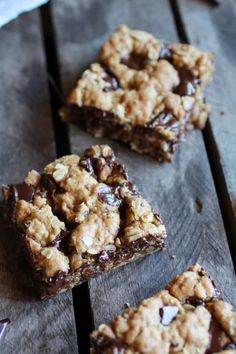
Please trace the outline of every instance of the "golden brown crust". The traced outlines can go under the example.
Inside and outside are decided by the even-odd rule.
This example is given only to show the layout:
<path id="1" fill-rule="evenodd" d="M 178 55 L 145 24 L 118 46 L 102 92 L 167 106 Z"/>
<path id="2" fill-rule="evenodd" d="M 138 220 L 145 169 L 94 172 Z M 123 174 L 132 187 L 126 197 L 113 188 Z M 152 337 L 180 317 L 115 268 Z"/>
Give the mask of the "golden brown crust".
<path id="1" fill-rule="evenodd" d="M 64 156 L 47 165 L 42 175 L 34 171 L 30 171 L 22 184 L 5 187 L 4 194 L 7 216 L 22 235 L 36 270 L 40 272 L 40 277 L 46 282 L 58 281 L 58 277 L 68 279 L 68 288 L 71 281 L 77 282 L 81 279 L 94 276 L 98 270 L 111 267 L 113 263 L 118 265 L 128 261 L 124 256 L 130 253 L 130 259 L 135 258 L 135 249 L 132 245 L 143 238 L 144 246 L 140 242 L 140 257 L 145 251 L 145 246 L 151 250 L 147 253 L 164 248 L 165 228 L 157 214 L 152 210 L 148 202 L 138 195 L 128 177 L 124 168 L 116 158 L 112 149 L 106 145 L 96 145 L 89 148 L 83 157 L 76 155 Z M 85 265 L 89 271 L 83 275 L 76 275 L 77 270 L 81 267 L 81 273 Z M 154 244 L 149 244 L 146 238 L 153 237 Z M 122 251 L 126 246 L 129 252 Z"/>
<path id="2" fill-rule="evenodd" d="M 203 128 L 209 112 L 209 107 L 205 102 L 203 92 L 203 85 L 211 79 L 214 67 L 214 57 L 212 53 L 206 53 L 189 45 L 176 43 L 167 45 L 164 41 L 158 40 L 148 33 L 137 30 L 132 30 L 125 26 L 120 26 L 110 37 L 106 43 L 101 47 L 99 58 L 100 63 L 94 63 L 83 74 L 69 98 L 67 107 L 61 111 L 63 119 L 85 126 L 88 131 L 98 137 L 107 135 L 115 139 L 128 142 L 133 149 L 141 153 L 148 153 L 160 160 L 170 161 L 175 146 L 179 141 L 184 132 L 193 128 Z M 108 119 L 110 124 L 105 124 Z M 120 132 L 116 132 L 119 126 Z"/>
<path id="3" fill-rule="evenodd" d="M 130 308 L 107 325 L 101 325 L 98 330 L 94 331 L 91 337 L 94 348 L 94 353 L 100 353 L 107 354 L 116 352 L 126 354 L 164 354 L 173 353 L 199 354 L 219 352 L 230 353 L 235 342 L 236 329 L 235 322 L 236 313 L 232 311 L 231 305 L 217 298 L 218 293 L 211 279 L 201 266 L 196 265 L 191 267 L 185 272 L 174 279 L 166 288 L 147 300 L 145 300 L 136 308 Z"/>

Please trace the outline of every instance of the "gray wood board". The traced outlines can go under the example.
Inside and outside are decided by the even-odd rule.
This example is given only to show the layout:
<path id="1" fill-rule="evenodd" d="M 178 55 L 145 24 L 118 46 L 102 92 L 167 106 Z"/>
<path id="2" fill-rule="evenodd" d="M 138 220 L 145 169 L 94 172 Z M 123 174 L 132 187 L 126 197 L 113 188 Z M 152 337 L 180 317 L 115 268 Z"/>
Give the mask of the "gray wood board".
<path id="1" fill-rule="evenodd" d="M 223 170 L 235 218 L 236 220 L 236 174 L 235 170 L 236 160 L 236 102 L 235 98 L 236 78 L 236 66 L 235 68 L 236 56 L 235 46 L 236 44 L 236 4 L 235 0 L 226 0 L 221 2 L 220 6 L 212 7 L 201 1 L 191 0 L 178 1 L 182 18 L 186 27 L 187 34 L 191 43 L 197 45 L 206 50 L 214 51 L 216 58 L 216 68 L 213 82 L 207 90 L 207 99 L 212 105 L 212 112 L 210 116 L 210 121 L 214 138 L 216 142 L 220 158 L 220 163 Z"/>
<path id="2" fill-rule="evenodd" d="M 55 158 L 55 152 L 46 79 L 45 61 L 40 30 L 40 20 L 36 11 L 22 16 L 15 21 L 0 30 L 0 77 L 1 81 L 0 98 L 0 182 L 6 184 L 21 181 L 31 168 L 39 170 L 47 163 Z M 39 301 L 28 286 L 27 277 L 21 259 L 21 250 L 14 241 L 14 236 L 4 223 L 1 214 L 0 237 L 0 319 L 9 317 L 12 322 L 10 329 L 0 347 L 1 354 L 18 353 L 31 354 L 56 352 L 61 353 L 77 353 L 77 342 L 75 329 L 73 305 L 71 291 L 48 301 Z"/>
<path id="3" fill-rule="evenodd" d="M 115 150 L 123 162 L 127 165 L 130 177 L 134 180 L 142 193 L 161 214 L 166 225 L 168 233 L 167 250 L 144 258 L 138 261 L 92 280 L 89 283 L 92 310 L 96 326 L 103 322 L 107 322 L 115 315 L 122 311 L 126 302 L 133 305 L 159 290 L 178 273 L 183 271 L 190 265 L 197 262 L 203 265 L 215 277 L 217 285 L 222 288 L 226 298 L 236 304 L 236 293 L 234 272 L 214 186 L 204 145 L 201 131 L 195 131 L 188 135 L 175 156 L 174 161 L 170 164 L 160 164 L 146 156 L 142 156 L 130 151 L 125 145 L 106 139 L 95 139 L 75 126 L 70 126 L 70 139 L 73 152 L 80 153 L 88 146 L 95 143 L 109 143 Z M 53 1 L 53 12 L 64 92 L 67 94 L 76 82 L 80 73 L 96 59 L 99 47 L 108 36 L 121 22 L 133 27 L 148 30 L 158 37 L 162 37 L 169 41 L 177 39 L 174 23 L 167 1 L 123 0 L 86 0 L 65 2 L 61 0 Z M 176 255 L 175 260 L 171 259 L 170 255 Z"/>

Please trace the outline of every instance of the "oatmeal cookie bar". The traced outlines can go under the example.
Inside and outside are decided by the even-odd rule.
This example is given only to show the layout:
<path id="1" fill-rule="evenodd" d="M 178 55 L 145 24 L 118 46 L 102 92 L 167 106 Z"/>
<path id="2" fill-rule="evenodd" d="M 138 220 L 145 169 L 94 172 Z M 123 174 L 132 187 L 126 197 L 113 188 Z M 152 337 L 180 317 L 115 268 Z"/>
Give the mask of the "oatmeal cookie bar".
<path id="1" fill-rule="evenodd" d="M 125 26 L 120 26 L 111 36 L 109 40 L 100 48 L 99 63 L 92 64 L 90 68 L 84 72 L 68 99 L 66 107 L 61 111 L 62 119 L 83 126 L 91 133 L 98 137 L 106 136 L 126 142 L 135 150 L 141 153 L 148 153 L 160 161 L 170 161 L 176 146 L 186 131 L 193 128 L 203 128 L 209 112 L 209 106 L 204 102 L 203 85 L 211 79 L 214 65 L 214 57 L 212 53 L 206 53 L 186 44 L 168 44 L 162 40 L 158 40 L 150 34 L 140 30 L 132 30 Z"/>
<path id="2" fill-rule="evenodd" d="M 79 284 L 99 274 L 136 259 L 151 252 L 163 249 L 166 231 L 158 214 L 153 211 L 148 202 L 139 195 L 134 186 L 128 178 L 125 168 L 117 159 L 112 149 L 106 145 L 89 147 L 82 157 L 75 155 L 64 156 L 47 165 L 41 175 L 35 171 L 30 171 L 23 183 L 6 186 L 3 190 L 6 214 L 10 224 L 14 225 L 25 246 L 25 250 L 32 266 L 37 288 L 39 288 L 42 298 L 48 297 Z"/>
<path id="3" fill-rule="evenodd" d="M 152 297 L 143 301 L 137 308 L 129 308 L 122 315 L 118 316 L 107 325 L 102 325 L 95 331 L 91 334 L 92 350 L 92 354 L 166 354 L 170 353 L 201 354 L 219 353 L 232 354 L 236 354 L 236 312 L 233 312 L 232 306 L 221 299 L 221 293 L 216 287 L 213 281 L 201 266 L 197 265 L 190 267 L 187 271 L 177 277 L 166 286 L 166 290 L 161 291 Z"/>

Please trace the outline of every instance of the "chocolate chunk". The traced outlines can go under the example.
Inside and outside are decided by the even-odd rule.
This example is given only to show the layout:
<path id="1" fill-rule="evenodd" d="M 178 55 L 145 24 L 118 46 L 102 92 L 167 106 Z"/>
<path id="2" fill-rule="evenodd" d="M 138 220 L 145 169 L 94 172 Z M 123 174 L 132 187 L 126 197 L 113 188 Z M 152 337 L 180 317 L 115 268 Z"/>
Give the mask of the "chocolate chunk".
<path id="1" fill-rule="evenodd" d="M 66 273 L 62 271 L 58 271 L 53 277 L 48 278 L 47 294 L 50 296 L 50 295 L 55 294 L 58 290 L 58 289 L 62 288 L 65 282 Z"/>
<path id="2" fill-rule="evenodd" d="M 66 236 L 68 236 L 68 232 L 64 230 L 62 230 L 51 243 L 46 246 L 55 246 L 60 250 L 64 250 L 64 247 L 63 246 Z"/>
<path id="3" fill-rule="evenodd" d="M 14 195 L 15 200 L 24 200 L 28 202 L 31 202 L 33 198 L 35 190 L 35 187 L 31 185 L 29 185 L 24 182 L 23 183 L 17 184 L 11 186 L 11 189 Z"/>
<path id="4" fill-rule="evenodd" d="M 169 61 L 171 60 L 173 55 L 172 52 L 169 47 L 168 44 L 165 43 L 161 49 L 159 55 L 159 59 L 165 59 Z"/>
<path id="5" fill-rule="evenodd" d="M 222 349 L 227 350 L 236 349 L 236 343 L 232 343 L 234 342 L 228 344 Z"/>
<path id="6" fill-rule="evenodd" d="M 8 319 L 2 319 L 4 320 L 0 320 L 0 340 L 2 340 L 6 333 L 6 331 L 8 327 L 10 324 L 10 320 Z"/>
<path id="7" fill-rule="evenodd" d="M 110 87 L 107 87 L 102 90 L 105 92 L 114 91 L 118 89 L 119 88 L 120 88 L 119 82 L 116 76 L 110 72 L 108 71 L 106 71 L 106 77 L 105 75 L 104 80 L 110 83 Z"/>
<path id="8" fill-rule="evenodd" d="M 178 94 L 181 96 L 190 96 L 194 94 L 196 90 L 197 85 L 201 84 L 200 83 L 200 79 L 196 78 L 191 72 L 191 71 L 186 68 L 183 67 L 178 69 L 177 68 L 180 79 L 180 84 L 175 88 L 174 93 Z"/>
<path id="9" fill-rule="evenodd" d="M 160 310 L 161 324 L 165 326 L 168 326 L 173 320 L 176 317 L 179 310 L 178 309 L 176 306 L 163 306 Z"/>
<path id="10" fill-rule="evenodd" d="M 158 126 L 168 127 L 170 130 L 174 130 L 179 128 L 180 124 L 180 121 L 176 119 L 176 118 L 172 113 L 165 110 L 159 114 L 150 122 L 149 122 L 147 126 L 152 129 L 154 129 Z"/>
<path id="11" fill-rule="evenodd" d="M 147 62 L 147 57 L 140 54 L 137 54 L 133 52 L 129 54 L 126 57 L 122 58 L 121 63 L 126 65 L 130 68 L 136 70 L 142 70 L 145 66 Z"/>
<path id="12" fill-rule="evenodd" d="M 8 217 L 13 221 L 14 210 L 16 202 L 16 201 L 20 200 L 24 200 L 28 202 L 31 202 L 33 198 L 35 191 L 35 187 L 31 185 L 29 185 L 24 182 L 23 183 L 12 185 L 10 185 L 7 193 L 8 197 L 6 205 L 6 209 Z M 5 188 L 3 188 L 4 192 Z"/>
<path id="13" fill-rule="evenodd" d="M 104 186 L 100 188 L 97 197 L 98 195 L 98 200 L 109 205 L 114 206 L 119 206 L 121 202 L 114 194 L 111 187 L 107 186 L 104 185 Z"/>
<path id="14" fill-rule="evenodd" d="M 64 192 L 63 188 L 60 187 L 55 181 L 52 176 L 45 174 L 42 175 L 41 183 L 44 188 L 51 193 L 55 192 L 56 193 L 62 193 Z"/>
<path id="15" fill-rule="evenodd" d="M 212 318 L 210 326 L 210 337 L 211 337 L 209 346 L 206 352 L 206 354 L 210 354 L 219 352 L 223 350 L 222 344 L 222 340 L 225 336 L 225 333 L 218 323 L 215 318 Z"/>
<path id="16" fill-rule="evenodd" d="M 94 177 L 96 178 L 96 175 L 94 171 L 94 167 L 93 160 L 90 158 L 81 158 L 79 164 L 82 167 Z"/>
<path id="17" fill-rule="evenodd" d="M 204 300 L 198 298 L 194 296 L 192 296 L 188 298 L 185 301 L 186 304 L 189 304 L 195 307 L 203 305 L 205 305 L 205 304 Z"/>

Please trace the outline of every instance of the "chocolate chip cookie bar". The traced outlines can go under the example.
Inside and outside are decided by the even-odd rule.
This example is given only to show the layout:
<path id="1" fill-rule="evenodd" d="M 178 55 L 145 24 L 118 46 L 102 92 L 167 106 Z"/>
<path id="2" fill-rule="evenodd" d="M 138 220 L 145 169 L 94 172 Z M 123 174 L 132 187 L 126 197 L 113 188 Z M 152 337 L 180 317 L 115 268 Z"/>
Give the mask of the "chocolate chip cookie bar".
<path id="1" fill-rule="evenodd" d="M 32 267 L 36 286 L 40 291 L 42 298 L 49 297 L 81 283 L 103 272 L 107 271 L 155 251 L 163 249 L 166 230 L 158 214 L 154 212 L 147 201 L 142 198 L 128 178 L 125 168 L 117 159 L 112 149 L 106 145 L 89 147 L 82 157 L 75 155 L 64 156 L 47 165 L 41 175 L 33 170 L 28 174 L 23 183 L 7 186 L 3 188 L 6 215 L 11 225 L 15 227 L 20 238 L 23 242 L 25 251 Z"/>
<path id="2" fill-rule="evenodd" d="M 216 287 L 213 281 L 201 266 L 197 265 L 191 267 L 185 272 L 177 277 L 166 286 L 166 290 L 161 291 L 152 297 L 143 301 L 137 308 L 129 308 L 121 315 L 117 317 L 107 325 L 102 325 L 95 331 L 91 334 L 92 354 L 110 354 L 114 353 L 121 354 L 155 354 L 182 353 L 191 354 L 196 353 L 201 354 L 220 353 L 231 354 L 236 353 L 236 312 L 233 312 L 232 306 L 221 299 L 221 293 Z"/>
<path id="3" fill-rule="evenodd" d="M 204 101 L 203 85 L 211 79 L 214 66 L 214 57 L 212 53 L 206 53 L 186 44 L 168 44 L 162 40 L 158 40 L 148 33 L 137 30 L 132 30 L 125 26 L 120 26 L 111 36 L 109 40 L 100 49 L 99 62 L 91 65 L 90 69 L 86 70 L 69 97 L 66 106 L 61 110 L 62 119 L 85 127 L 87 131 L 98 137 L 107 136 L 128 143 L 136 152 L 149 154 L 160 161 L 170 161 L 176 147 L 186 131 L 194 128 L 203 128 L 209 113 L 209 107 Z"/>

